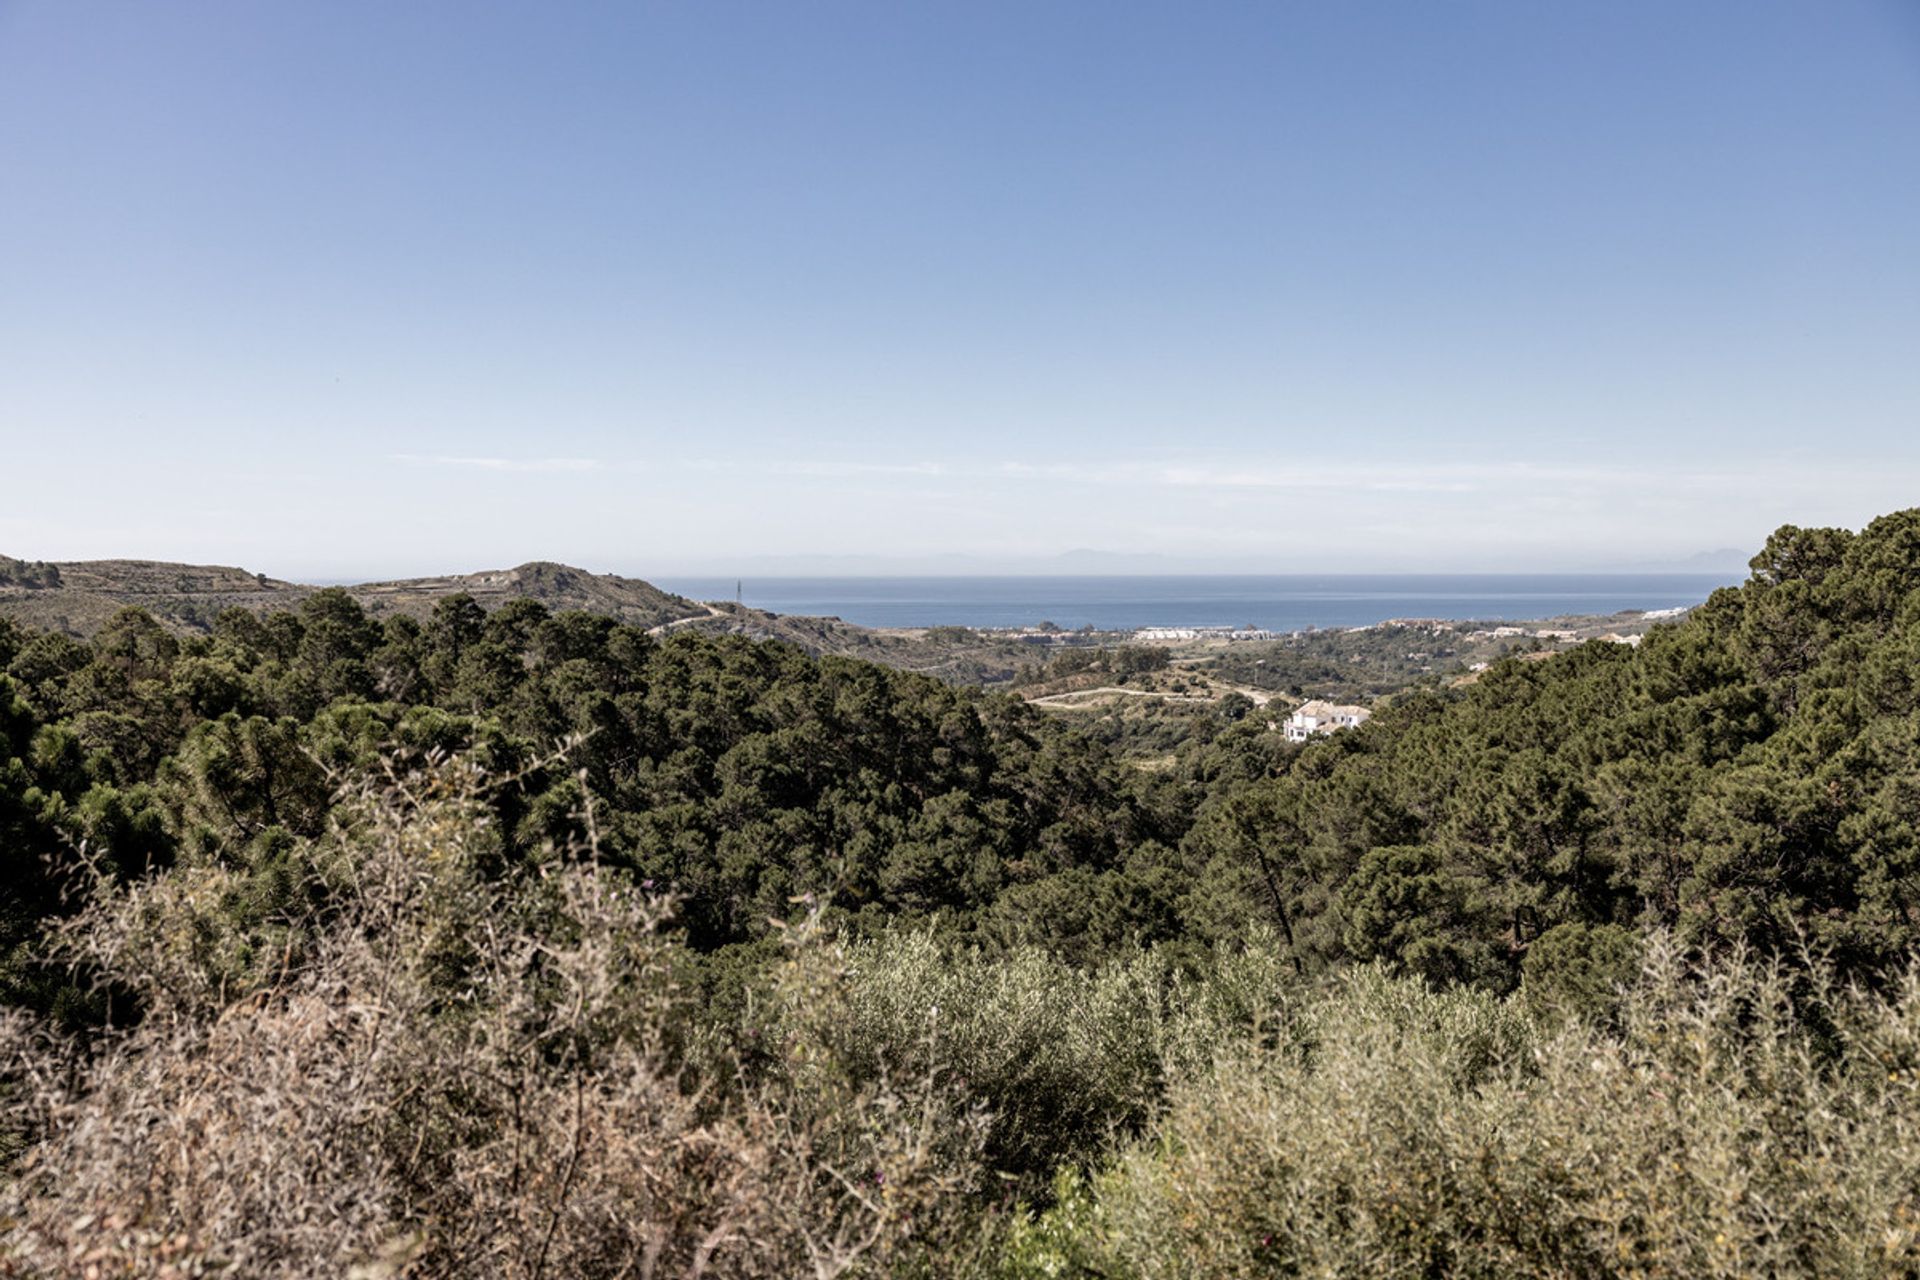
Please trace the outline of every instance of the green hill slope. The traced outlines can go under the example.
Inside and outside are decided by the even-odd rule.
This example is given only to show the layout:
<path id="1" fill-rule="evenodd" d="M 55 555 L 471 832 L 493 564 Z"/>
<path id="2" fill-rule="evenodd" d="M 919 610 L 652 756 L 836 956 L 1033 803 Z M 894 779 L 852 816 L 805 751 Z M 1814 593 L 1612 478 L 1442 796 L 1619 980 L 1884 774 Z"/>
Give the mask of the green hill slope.
<path id="1" fill-rule="evenodd" d="M 1882 517 L 1861 532 L 1783 527 L 1755 559 L 1748 584 L 1719 592 L 1681 624 L 1654 628 L 1638 648 L 1593 642 L 1545 661 L 1504 660 L 1471 685 L 1405 696 L 1362 728 L 1285 757 L 1266 777 L 1211 791 L 1186 847 L 1196 928 L 1219 937 L 1255 921 L 1286 925 L 1304 962 L 1320 965 L 1382 957 L 1437 979 L 1512 985 L 1527 971 L 1580 958 L 1628 933 L 1663 927 L 1704 948 L 1746 943 L 1781 952 L 1815 944 L 1849 964 L 1874 966 L 1906 956 L 1920 940 L 1920 510 Z M 1213 768 L 1227 770 L 1231 747 L 1214 747 Z"/>
<path id="2" fill-rule="evenodd" d="M 257 612 L 293 608 L 322 588 L 280 580 L 237 568 L 134 560 L 64 562 L 42 565 L 0 557 L 0 615 L 33 627 L 89 637 L 107 624 L 121 608 L 137 605 L 176 632 L 207 632 L 221 611 L 235 606 Z M 648 627 L 707 614 L 703 607 L 637 579 L 598 574 L 552 562 L 532 562 L 510 569 L 352 585 L 343 589 L 374 615 L 426 616 L 441 599 L 465 593 L 489 610 L 513 598 L 535 600 L 556 611 L 578 610 Z"/>

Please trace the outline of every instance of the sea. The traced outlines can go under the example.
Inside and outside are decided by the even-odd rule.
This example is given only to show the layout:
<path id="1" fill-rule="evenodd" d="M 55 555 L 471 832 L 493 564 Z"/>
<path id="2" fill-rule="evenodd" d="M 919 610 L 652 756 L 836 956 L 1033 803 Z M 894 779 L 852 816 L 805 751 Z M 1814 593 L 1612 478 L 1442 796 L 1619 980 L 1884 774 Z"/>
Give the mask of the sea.
<path id="1" fill-rule="evenodd" d="M 1130 630 L 1145 627 L 1246 627 L 1275 631 L 1365 626 L 1396 618 L 1471 620 L 1527 620 L 1569 615 L 1606 615 L 1627 610 L 1668 610 L 1700 604 L 1714 589 L 1739 582 L 1738 574 L 1651 574 L 1006 576 L 653 578 L 661 588 L 699 600 L 735 600 L 774 613 L 832 617 L 868 627 L 965 626 L 975 628 L 1030 628 L 1047 621 L 1064 629 Z"/>

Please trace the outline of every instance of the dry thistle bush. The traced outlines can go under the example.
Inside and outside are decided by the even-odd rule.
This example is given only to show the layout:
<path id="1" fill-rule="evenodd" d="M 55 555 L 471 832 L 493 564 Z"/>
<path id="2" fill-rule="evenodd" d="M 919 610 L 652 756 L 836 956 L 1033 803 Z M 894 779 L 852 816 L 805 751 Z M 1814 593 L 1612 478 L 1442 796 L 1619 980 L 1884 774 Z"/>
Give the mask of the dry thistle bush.
<path id="1" fill-rule="evenodd" d="M 638 893 L 582 851 L 506 868 L 484 801 L 491 782 L 463 764 L 443 761 L 343 793 L 335 831 L 299 850 L 300 916 L 239 928 L 227 907 L 247 891 L 244 869 L 202 864 L 103 897 L 64 931 L 66 952 L 140 999 L 137 1024 L 82 1047 L 14 1017 L 0 1026 L 7 1089 L 32 1141 L 0 1196 L 0 1271 L 15 1275 L 146 1276 L 846 1276 L 931 1268 L 966 1244 L 966 1218 L 955 1212 L 976 1180 L 981 1124 L 929 1070 L 909 1079 L 849 1075 L 807 1030 L 829 1024 L 846 977 L 845 958 L 813 923 L 798 929 L 777 985 L 793 1012 L 778 1068 L 755 1076 L 692 1070 L 675 1052 L 688 1011 L 671 977 L 673 944 L 660 928 L 671 904 Z"/>

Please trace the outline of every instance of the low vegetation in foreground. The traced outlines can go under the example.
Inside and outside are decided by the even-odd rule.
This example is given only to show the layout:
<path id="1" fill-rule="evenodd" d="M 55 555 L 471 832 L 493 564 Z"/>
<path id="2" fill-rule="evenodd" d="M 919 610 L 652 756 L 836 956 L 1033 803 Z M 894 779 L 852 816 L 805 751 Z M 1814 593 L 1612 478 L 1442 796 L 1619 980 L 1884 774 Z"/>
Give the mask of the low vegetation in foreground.
<path id="1" fill-rule="evenodd" d="M 237 611 L 185 640 L 130 611 L 88 641 L 0 628 L 0 997 L 0 1273 L 35 1276 L 1665 1276 L 1920 1275 L 1920 827 L 1920 511 L 1861 531 L 1782 529 L 1755 560 L 1753 579 L 1633 647 L 1597 643 L 1398 699 L 1361 728 L 1293 747 L 1254 716 L 1203 713 L 1153 771 L 1017 699 L 736 637 L 652 635 L 612 619 L 448 598 L 426 619 L 374 619 L 338 592 L 264 619 Z"/>
<path id="2" fill-rule="evenodd" d="M 18 1151 L 3 1200 L 11 1268 L 24 1275 L 900 1275 L 1055 1276 L 1904 1274 L 1920 1264 L 1920 973 L 1904 968 L 1872 991 L 1838 984 L 1818 960 L 1688 959 L 1663 935 L 1641 944 L 1623 984 L 1600 997 L 1550 983 L 1509 996 L 1432 987 L 1374 964 L 1303 982 L 1276 936 L 1262 931 L 1182 972 L 1150 951 L 1077 970 L 1033 948 L 988 955 L 909 930 L 851 943 L 803 912 L 735 1001 L 697 998 L 698 962 L 669 928 L 673 904 L 606 872 L 586 846 L 507 868 L 478 774 L 452 763 L 356 790 L 330 833 L 286 849 L 278 874 L 301 906 L 265 929 L 243 923 L 247 872 L 207 865 L 109 891 L 57 931 L 62 955 L 94 974 L 126 1012 L 82 1041 L 15 1013 L 3 1026 Z"/>

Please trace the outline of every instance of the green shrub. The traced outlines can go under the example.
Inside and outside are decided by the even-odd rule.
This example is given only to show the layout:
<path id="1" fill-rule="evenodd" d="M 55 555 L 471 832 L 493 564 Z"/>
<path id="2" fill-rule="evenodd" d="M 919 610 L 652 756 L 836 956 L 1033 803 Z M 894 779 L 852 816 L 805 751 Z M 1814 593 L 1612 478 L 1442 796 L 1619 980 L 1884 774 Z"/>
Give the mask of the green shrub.
<path id="1" fill-rule="evenodd" d="M 852 978 L 834 1035 L 838 1049 L 857 1078 L 879 1078 L 888 1071 L 915 1077 L 937 1069 L 986 1113 L 988 1165 L 1026 1196 L 1044 1192 L 1058 1167 L 1089 1161 L 1106 1151 L 1113 1136 L 1139 1130 L 1160 1091 L 1168 977 L 1161 962 L 1147 953 L 1088 972 L 1076 970 L 1031 947 L 994 958 L 941 943 L 925 932 L 898 934 L 851 948 L 848 958 Z"/>
<path id="2" fill-rule="evenodd" d="M 1034 1243 L 1070 1232 L 1074 1250 L 1051 1253 L 1081 1267 L 1043 1274 L 1119 1277 L 1335 1275 L 1374 1276 L 1893 1276 L 1920 1269 L 1920 975 L 1911 974 L 1877 997 L 1738 956 L 1697 971 L 1657 941 L 1615 1031 L 1574 1022 L 1551 1034 L 1535 1030 L 1520 1001 L 1433 990 L 1363 969 L 1299 1012 L 1303 1036 L 1257 1052 L 1224 1052 L 1210 1070 L 1174 1082 L 1160 1122 L 1092 1181 L 1094 1205 L 1075 1199 L 1013 1235 L 1009 1275 L 1046 1252 Z"/>

